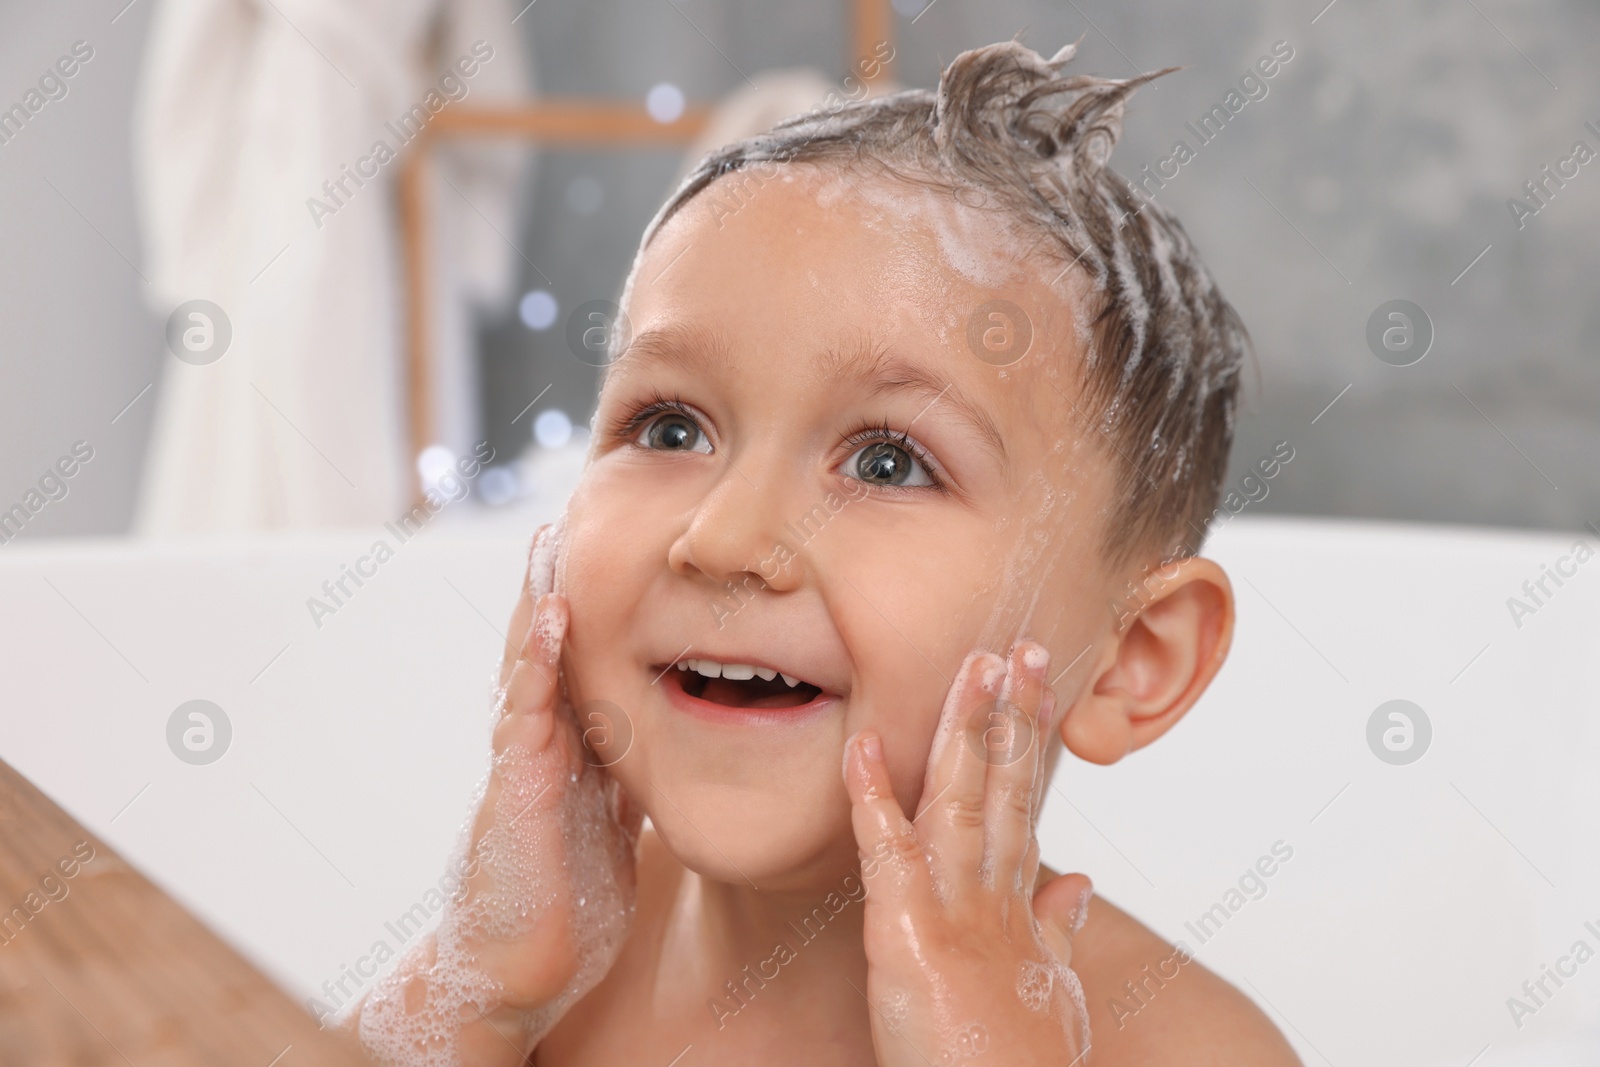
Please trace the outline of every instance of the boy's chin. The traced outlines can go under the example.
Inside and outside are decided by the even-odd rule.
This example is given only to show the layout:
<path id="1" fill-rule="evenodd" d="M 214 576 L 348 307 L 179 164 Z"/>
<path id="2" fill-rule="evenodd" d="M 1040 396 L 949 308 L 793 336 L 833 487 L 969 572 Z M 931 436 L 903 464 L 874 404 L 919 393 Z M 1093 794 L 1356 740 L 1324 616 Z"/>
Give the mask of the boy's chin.
<path id="1" fill-rule="evenodd" d="M 641 792 L 630 789 L 644 804 L 657 835 L 681 865 L 703 877 L 741 887 L 769 891 L 800 890 L 835 882 L 858 867 L 858 856 L 851 830 L 849 807 L 841 784 L 831 783 L 833 790 L 806 789 L 775 772 L 769 789 L 736 788 L 713 782 L 664 779 L 646 784 Z"/>

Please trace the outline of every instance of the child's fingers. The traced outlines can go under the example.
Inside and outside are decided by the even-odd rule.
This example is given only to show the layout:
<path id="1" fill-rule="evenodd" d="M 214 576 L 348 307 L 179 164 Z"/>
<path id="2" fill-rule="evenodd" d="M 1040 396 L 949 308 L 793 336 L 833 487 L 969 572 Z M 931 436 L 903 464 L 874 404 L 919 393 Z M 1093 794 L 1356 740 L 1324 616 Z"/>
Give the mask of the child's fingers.
<path id="1" fill-rule="evenodd" d="M 1046 757 L 1050 745 L 1051 731 L 1055 721 L 1057 697 L 1053 689 L 1046 686 L 1038 716 L 1037 729 L 1037 757 L 1034 781 L 1031 793 L 1032 814 L 1030 818 L 1031 831 L 1023 858 L 1019 885 L 1025 889 L 1036 885 L 1040 856 L 1037 834 L 1037 822 L 1042 809 L 1044 793 L 1049 783 L 1048 767 Z"/>
<path id="2" fill-rule="evenodd" d="M 564 597 L 552 593 L 539 597 L 520 651 L 508 681 L 502 717 L 495 730 L 494 743 L 496 751 L 503 751 L 507 744 L 518 742 L 537 752 L 548 743 L 555 724 L 555 707 L 560 696 L 558 684 L 558 664 L 567 622 L 567 605 Z"/>
<path id="3" fill-rule="evenodd" d="M 507 685 L 521 646 L 520 642 L 532 623 L 534 612 L 534 603 L 538 596 L 533 589 L 535 578 L 535 565 L 541 554 L 541 542 L 549 537 L 551 527 L 547 524 L 537 530 L 530 545 L 529 556 L 521 591 L 509 624 L 499 677 L 499 684 L 503 687 Z"/>
<path id="4" fill-rule="evenodd" d="M 966 723 L 958 695 L 964 685 L 973 677 L 995 679 L 997 686 L 1004 669 L 1003 661 L 991 653 L 973 650 L 964 659 L 947 691 L 933 737 L 924 778 L 924 800 L 933 793 L 925 788 L 943 768 L 949 752 L 949 743 L 953 740 L 959 742 L 961 732 Z"/>
<path id="5" fill-rule="evenodd" d="M 617 824 L 630 844 L 637 841 L 642 828 L 643 816 L 643 809 L 633 803 L 619 782 L 612 778 L 608 784 L 608 810 L 611 817 Z"/>
<path id="6" fill-rule="evenodd" d="M 1047 650 L 1035 641 L 1021 641 L 1012 649 L 1006 683 L 998 703 L 1004 714 L 991 731 L 993 743 L 984 749 L 988 756 L 984 817 L 988 865 L 997 887 L 1006 889 L 1019 877 L 1023 856 L 1033 832 L 1034 795 L 1041 750 L 1039 716 L 1043 704 L 1049 659 Z"/>
<path id="7" fill-rule="evenodd" d="M 1039 889 L 1033 896 L 1033 910 L 1046 946 L 1063 966 L 1071 966 L 1073 939 L 1086 922 L 1093 888 L 1092 883 L 1086 875 L 1075 873 L 1062 875 L 1052 879 Z"/>
<path id="8" fill-rule="evenodd" d="M 559 697 L 557 665 L 567 617 L 564 597 L 548 595 L 537 599 L 506 688 L 500 716 L 492 734 L 492 770 L 485 797 L 474 820 L 473 839 L 476 845 L 496 851 L 510 846 L 512 826 L 536 824 L 558 810 L 562 802 L 567 775 L 567 757 L 551 742 L 559 721 L 555 713 Z M 559 851 L 546 854 L 539 862 L 559 864 Z M 560 843 L 547 838 L 540 848 L 560 850 Z M 486 869 L 474 883 L 493 879 Z M 570 740 L 566 751 L 576 751 Z"/>
<path id="9" fill-rule="evenodd" d="M 558 591 L 556 581 L 562 537 L 565 524 L 565 514 L 555 523 L 541 527 L 530 557 L 529 576 L 529 588 L 534 599 L 548 593 Z"/>
<path id="10" fill-rule="evenodd" d="M 938 729 L 940 741 L 931 757 L 916 818 L 919 836 L 930 846 L 939 877 L 947 884 L 972 876 L 983 858 L 983 818 L 986 769 L 983 757 L 977 748 L 1004 678 L 1004 661 L 992 653 L 970 654 L 948 692 Z"/>
<path id="11" fill-rule="evenodd" d="M 1032 798 L 1032 809 L 1036 820 L 1042 809 L 1044 795 L 1050 781 L 1046 757 L 1049 752 L 1054 732 L 1059 726 L 1058 716 L 1060 711 L 1058 697 L 1053 688 L 1046 686 L 1043 701 L 1039 710 L 1037 729 L 1038 759 Z"/>
<path id="12" fill-rule="evenodd" d="M 858 848 L 863 857 L 862 872 L 871 902 L 901 913 L 911 907 L 925 905 L 931 890 L 931 877 L 914 827 L 906 818 L 894 794 L 883 759 L 881 738 L 868 730 L 853 735 L 845 745 L 844 775 L 852 807 L 852 824 Z"/>
<path id="13" fill-rule="evenodd" d="M 1020 884 L 1024 892 L 1031 892 L 1038 884 L 1038 876 L 1040 864 L 1041 852 L 1036 833 L 1030 839 L 1023 857 Z"/>

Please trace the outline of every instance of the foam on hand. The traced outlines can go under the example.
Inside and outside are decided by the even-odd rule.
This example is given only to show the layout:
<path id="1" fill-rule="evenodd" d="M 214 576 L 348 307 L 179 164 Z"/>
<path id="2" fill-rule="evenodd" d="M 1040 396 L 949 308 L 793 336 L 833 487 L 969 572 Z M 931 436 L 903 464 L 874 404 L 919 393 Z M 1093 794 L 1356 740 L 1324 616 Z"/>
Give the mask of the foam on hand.
<path id="1" fill-rule="evenodd" d="M 521 1014 L 522 1048 L 533 1049 L 575 1001 L 597 984 L 621 948 L 633 907 L 632 895 L 616 882 L 617 848 L 627 847 L 605 831 L 609 816 L 603 781 L 591 768 L 578 775 L 550 767 L 549 751 L 535 754 L 524 746 L 512 745 L 494 758 L 491 776 L 500 779 L 493 820 L 474 851 L 483 875 L 448 901 L 435 931 L 433 959 L 422 962 L 409 956 L 379 981 L 360 1009 L 359 1036 L 369 1056 L 388 1067 L 461 1067 L 464 1061 L 456 1039 L 462 1026 L 499 1008 L 503 987 L 483 972 L 472 947 L 491 942 L 514 942 L 525 936 L 555 909 L 564 908 L 577 966 L 572 979 L 556 998 Z M 464 858 L 476 816 L 465 825 L 456 858 Z M 480 808 L 490 780 L 487 776 L 477 789 Z"/>
<path id="2" fill-rule="evenodd" d="M 358 1006 L 357 1032 L 368 1057 L 387 1067 L 464 1067 L 459 1037 L 463 1027 L 504 1008 L 504 987 L 483 969 L 476 950 L 486 944 L 511 945 L 531 936 L 541 923 L 564 920 L 565 927 L 551 937 L 541 930 L 537 937 L 574 956 L 574 971 L 562 990 L 551 999 L 521 1012 L 517 1020 L 524 1051 L 533 1050 L 573 1003 L 597 985 L 622 948 L 634 907 L 632 886 L 619 883 L 618 873 L 630 867 L 632 842 L 616 826 L 605 775 L 553 741 L 538 751 L 513 742 L 491 757 L 489 772 L 477 784 L 469 817 L 460 830 L 450 869 L 478 869 L 444 905 L 428 949 L 403 956 Z M 528 591 L 536 598 L 563 585 L 559 564 L 564 519 L 537 537 L 531 556 Z M 535 623 L 537 639 L 548 649 L 560 646 L 563 624 L 542 618 Z M 501 685 L 494 693 L 492 723 L 499 723 L 506 711 L 506 688 Z M 492 784 L 497 787 L 487 828 L 477 832 Z"/>

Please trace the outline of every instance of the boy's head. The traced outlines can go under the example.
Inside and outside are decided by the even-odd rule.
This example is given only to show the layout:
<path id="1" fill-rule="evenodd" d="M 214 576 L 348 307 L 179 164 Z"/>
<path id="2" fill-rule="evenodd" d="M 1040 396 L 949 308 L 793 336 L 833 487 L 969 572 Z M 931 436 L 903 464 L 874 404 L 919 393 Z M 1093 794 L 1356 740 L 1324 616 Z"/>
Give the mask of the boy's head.
<path id="1" fill-rule="evenodd" d="M 1161 735 L 1193 704 L 1221 663 L 1232 632 L 1232 591 L 1216 565 L 1195 557 L 1224 476 L 1245 334 L 1176 221 L 1105 169 L 1127 95 L 1141 82 L 1062 75 L 1071 48 L 1047 61 L 1015 42 L 962 54 L 932 92 L 910 91 L 804 117 L 708 157 L 662 209 L 646 234 L 624 297 L 629 342 L 606 372 L 589 464 L 567 510 L 564 585 L 573 607 L 566 671 L 573 702 L 608 701 L 631 720 L 632 749 L 601 753 L 680 859 L 697 871 L 766 889 L 834 881 L 856 858 L 839 768 L 845 738 L 867 725 L 879 731 L 899 799 L 915 804 L 945 691 L 968 651 L 1035 638 L 1051 651 L 1061 737 L 1079 757 L 1106 764 Z M 707 678 L 673 666 L 691 658 L 776 669 L 802 682 Z"/>

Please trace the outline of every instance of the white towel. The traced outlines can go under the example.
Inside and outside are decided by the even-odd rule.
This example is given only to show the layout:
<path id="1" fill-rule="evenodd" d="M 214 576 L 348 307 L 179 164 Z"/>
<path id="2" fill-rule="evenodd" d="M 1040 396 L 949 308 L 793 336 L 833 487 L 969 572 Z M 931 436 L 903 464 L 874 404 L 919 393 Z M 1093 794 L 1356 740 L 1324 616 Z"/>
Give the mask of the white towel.
<path id="1" fill-rule="evenodd" d="M 143 534 L 168 534 L 376 523 L 393 516 L 410 496 L 413 449 L 407 426 L 397 179 L 401 163 L 372 155 L 377 141 L 403 150 L 399 119 L 417 106 L 460 107 L 529 95 L 529 79 L 512 10 L 501 0 L 167 0 L 154 16 L 142 78 L 135 136 L 139 202 L 154 302 L 163 318 L 190 299 L 214 301 L 232 322 L 232 344 L 216 362 L 196 366 L 168 356 L 136 523 Z M 428 193 L 436 380 L 435 441 L 465 453 L 476 433 L 476 391 L 462 299 L 497 297 L 510 284 L 520 152 L 454 149 L 440 159 Z M 354 183 L 362 164 L 376 176 Z"/>

